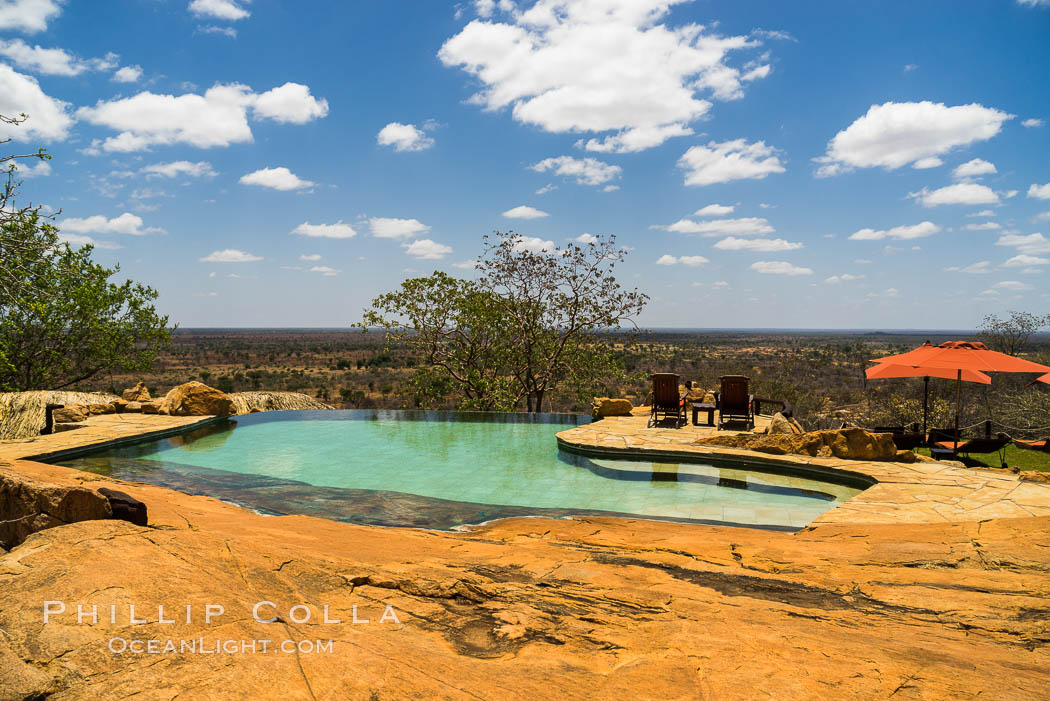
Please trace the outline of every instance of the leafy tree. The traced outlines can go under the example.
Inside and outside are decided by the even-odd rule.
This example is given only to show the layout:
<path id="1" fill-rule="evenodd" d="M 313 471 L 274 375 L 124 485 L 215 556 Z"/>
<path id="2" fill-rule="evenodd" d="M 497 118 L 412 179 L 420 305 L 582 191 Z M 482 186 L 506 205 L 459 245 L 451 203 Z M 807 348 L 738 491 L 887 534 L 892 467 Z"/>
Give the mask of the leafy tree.
<path id="1" fill-rule="evenodd" d="M 36 159 L 46 161 L 52 159 L 43 148 L 34 153 L 0 156 L 0 164 L 6 176 L 0 195 L 0 289 L 0 305 L 25 296 L 32 271 L 24 263 L 44 256 L 54 242 L 50 236 L 31 238 L 19 237 L 9 234 L 9 226 L 29 217 L 47 218 L 41 215 L 41 205 L 16 206 L 16 193 L 21 182 L 16 179 L 17 160 Z M 18 126 L 29 118 L 24 114 L 13 118 L 0 114 L 0 125 Z M 9 143 L 12 139 L 0 139 L 0 145 Z"/>
<path id="2" fill-rule="evenodd" d="M 510 411 L 520 397 L 508 375 L 506 352 L 509 329 L 494 300 L 473 281 L 454 278 L 441 271 L 428 277 L 405 280 L 398 291 L 383 294 L 373 300 L 372 307 L 356 325 L 366 330 L 370 327 L 384 328 L 388 346 L 405 343 L 423 356 L 425 365 L 413 374 L 410 390 L 420 408 L 440 407 L 449 395 L 457 391 L 461 395 L 456 406 L 463 410 Z"/>
<path id="3" fill-rule="evenodd" d="M 626 250 L 615 245 L 615 236 L 597 237 L 582 246 L 572 243 L 563 248 L 548 246 L 537 249 L 512 232 L 498 233 L 484 239 L 485 250 L 476 263 L 480 274 L 479 286 L 491 294 L 512 332 L 514 341 L 510 350 L 514 377 L 525 399 L 527 411 L 541 411 L 545 395 L 563 386 L 573 387 L 578 398 L 616 367 L 622 375 L 622 367 L 600 342 L 597 335 L 632 322 L 648 302 L 648 296 L 635 290 L 625 291 L 612 276 L 615 265 L 624 259 Z"/>
<path id="4" fill-rule="evenodd" d="M 424 356 L 424 366 L 415 371 L 410 389 L 420 407 L 440 406 L 451 395 L 457 395 L 459 409 L 510 411 L 524 402 L 528 412 L 541 411 L 544 399 L 557 390 L 579 400 L 599 386 L 616 386 L 624 376 L 622 362 L 600 335 L 633 320 L 649 299 L 643 293 L 622 290 L 611 273 L 625 255 L 612 236 L 586 244 L 532 251 L 525 240 L 511 232 L 498 233 L 485 239 L 485 250 L 477 261 L 478 280 L 457 279 L 441 272 L 404 281 L 399 290 L 378 296 L 356 326 L 385 328 L 388 344 L 405 343 Z"/>
<path id="5" fill-rule="evenodd" d="M 1031 335 L 1050 325 L 1050 315 L 1040 316 L 1025 312 L 1009 311 L 1009 318 L 1002 319 L 995 315 L 986 315 L 980 327 L 979 338 L 993 349 L 1007 354 L 1014 355 L 1023 351 Z"/>
<path id="6" fill-rule="evenodd" d="M 19 183 L 15 181 L 12 159 L 29 157 L 50 158 L 41 150 L 36 155 L 0 157 L 0 163 L 8 162 L 7 183 L 0 197 L 0 380 L 0 390 L 59 389 L 82 382 L 104 372 L 147 370 L 160 347 L 169 342 L 168 317 L 159 317 L 152 303 L 158 295 L 152 288 L 128 280 L 121 283 L 110 281 L 120 267 L 107 268 L 91 260 L 92 246 L 74 249 L 59 241 L 57 229 L 40 213 L 40 206 L 16 207 L 13 199 Z M 3 124 L 18 124 L 26 118 L 12 119 L 0 116 Z"/>

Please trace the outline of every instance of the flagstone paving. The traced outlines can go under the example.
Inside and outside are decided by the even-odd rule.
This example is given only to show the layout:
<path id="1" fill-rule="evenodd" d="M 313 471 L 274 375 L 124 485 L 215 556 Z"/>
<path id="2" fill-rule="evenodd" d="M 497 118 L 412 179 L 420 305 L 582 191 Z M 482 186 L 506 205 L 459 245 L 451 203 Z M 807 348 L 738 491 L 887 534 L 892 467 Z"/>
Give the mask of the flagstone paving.
<path id="1" fill-rule="evenodd" d="M 152 414 L 123 413 L 92 416 L 78 424 L 78 428 L 51 434 L 16 440 L 0 441 L 0 460 L 33 459 L 42 459 L 57 455 L 69 450 L 95 445 L 99 446 L 148 437 L 154 437 L 181 430 L 194 425 L 212 421 L 214 417 L 186 416 L 171 416 Z"/>
<path id="2" fill-rule="evenodd" d="M 803 474 L 817 472 L 859 475 L 877 482 L 859 494 L 814 519 L 811 524 L 873 524 L 963 522 L 1035 516 L 1050 516 L 1050 485 L 1026 481 L 1011 473 L 966 467 L 955 461 L 904 463 L 862 461 L 792 455 L 776 455 L 719 446 L 693 445 L 697 439 L 713 435 L 740 432 L 720 431 L 714 427 L 689 425 L 682 428 L 647 427 L 648 411 L 641 407 L 630 417 L 611 417 L 559 433 L 558 441 L 564 447 L 588 454 L 612 456 L 684 457 L 700 461 L 707 459 L 721 463 L 733 458 L 745 463 L 797 469 Z M 758 429 L 769 421 L 758 416 Z"/>

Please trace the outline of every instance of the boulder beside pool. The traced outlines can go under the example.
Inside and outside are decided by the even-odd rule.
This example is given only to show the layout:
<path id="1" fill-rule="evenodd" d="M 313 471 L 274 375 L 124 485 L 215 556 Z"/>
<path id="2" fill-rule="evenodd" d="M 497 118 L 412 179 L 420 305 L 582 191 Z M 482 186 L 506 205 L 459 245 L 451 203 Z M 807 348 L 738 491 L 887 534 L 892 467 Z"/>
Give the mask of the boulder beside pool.
<path id="1" fill-rule="evenodd" d="M 123 391 L 122 398 L 126 401 L 135 401 L 139 402 L 148 401 L 152 398 L 144 382 L 140 381 L 135 385 Z"/>
<path id="2" fill-rule="evenodd" d="M 230 416 L 233 412 L 233 402 L 228 394 L 197 381 L 192 381 L 175 387 L 167 393 L 161 405 L 171 416 Z"/>
<path id="3" fill-rule="evenodd" d="M 733 447 L 771 454 L 793 454 L 823 457 L 877 461 L 907 461 L 900 457 L 890 434 L 880 433 L 871 433 L 860 428 L 847 428 L 794 434 L 755 435 L 751 434 L 731 435 L 718 435 L 699 439 L 693 444 Z"/>
<path id="4" fill-rule="evenodd" d="M 594 397 L 592 404 L 592 417 L 597 420 L 602 418 L 616 416 L 630 416 L 633 406 L 630 400 L 604 397 Z"/>
<path id="5" fill-rule="evenodd" d="M 107 488 L 100 488 L 96 490 L 109 501 L 112 513 L 112 518 L 126 521 L 144 527 L 148 522 L 146 504 L 123 492 Z"/>

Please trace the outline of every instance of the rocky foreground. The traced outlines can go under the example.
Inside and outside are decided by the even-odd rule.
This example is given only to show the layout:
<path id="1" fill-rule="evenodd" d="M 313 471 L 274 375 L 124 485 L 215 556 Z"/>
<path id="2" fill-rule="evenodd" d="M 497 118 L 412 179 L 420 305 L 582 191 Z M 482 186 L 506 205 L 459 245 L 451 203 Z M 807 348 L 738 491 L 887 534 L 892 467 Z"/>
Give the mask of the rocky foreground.
<path id="1" fill-rule="evenodd" d="M 991 520 L 961 524 L 821 526 L 795 534 L 614 519 L 515 519 L 460 534 L 363 527 L 303 517 L 264 517 L 210 498 L 189 496 L 156 487 L 115 484 L 89 474 L 21 461 L 0 466 L 0 473 L 24 485 L 116 487 L 149 505 L 148 527 L 115 520 L 86 520 L 33 533 L 0 557 L 0 699 L 140 698 L 144 699 L 263 698 L 297 699 L 503 698 L 959 698 L 982 694 L 996 698 L 1046 698 L 1050 655 L 1050 518 Z M 214 652 L 221 641 L 333 641 L 331 651 L 267 652 Z M 157 641 L 157 654 L 111 651 L 150 638 Z M 203 641 L 194 652 L 163 652 L 168 641 Z M 98 606 L 99 620 L 77 622 L 76 607 Z M 50 622 L 43 624 L 45 601 L 52 612 Z"/>

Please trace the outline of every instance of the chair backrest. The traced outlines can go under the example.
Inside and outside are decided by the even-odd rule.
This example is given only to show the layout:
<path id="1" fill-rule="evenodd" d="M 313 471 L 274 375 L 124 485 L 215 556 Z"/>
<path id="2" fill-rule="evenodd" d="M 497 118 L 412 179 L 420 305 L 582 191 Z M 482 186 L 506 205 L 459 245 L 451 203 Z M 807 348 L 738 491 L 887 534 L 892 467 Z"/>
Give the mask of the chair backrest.
<path id="1" fill-rule="evenodd" d="M 679 389 L 679 375 L 671 373 L 656 373 L 651 376 L 653 387 L 653 406 L 677 406 L 680 400 Z"/>
<path id="2" fill-rule="evenodd" d="M 745 376 L 731 375 L 720 377 L 720 385 L 719 404 L 723 409 L 746 409 L 750 403 L 749 394 L 749 378 Z"/>

